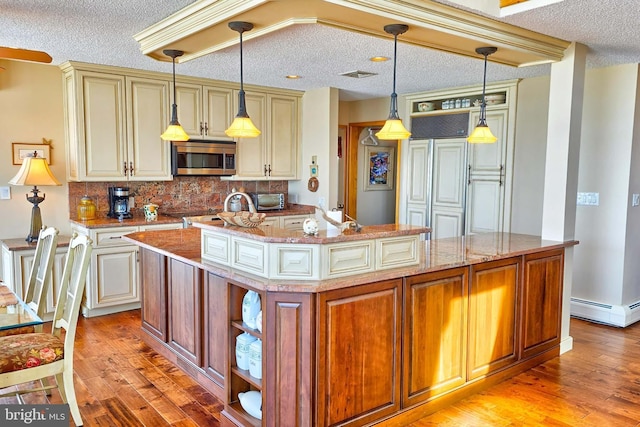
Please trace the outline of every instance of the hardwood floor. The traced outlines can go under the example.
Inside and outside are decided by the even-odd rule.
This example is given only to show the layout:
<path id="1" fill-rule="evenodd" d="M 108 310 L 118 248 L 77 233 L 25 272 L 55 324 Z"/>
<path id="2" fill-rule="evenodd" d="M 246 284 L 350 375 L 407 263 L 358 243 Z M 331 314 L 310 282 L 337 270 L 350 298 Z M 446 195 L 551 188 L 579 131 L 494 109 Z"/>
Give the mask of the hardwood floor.
<path id="1" fill-rule="evenodd" d="M 570 324 L 575 347 L 572 351 L 416 422 L 410 427 L 441 426 L 640 426 L 640 323 L 620 329 L 573 319 Z M 140 316 L 138 310 L 88 319 L 79 317 L 74 365 L 76 376 L 76 392 L 85 426 L 218 426 L 222 403 L 172 364 L 141 342 Z M 41 393 L 24 395 L 28 403 L 47 403 L 47 398 Z M 48 402 L 60 403 L 60 396 L 54 391 Z M 14 398 L 0 399 L 0 404 L 17 403 Z"/>

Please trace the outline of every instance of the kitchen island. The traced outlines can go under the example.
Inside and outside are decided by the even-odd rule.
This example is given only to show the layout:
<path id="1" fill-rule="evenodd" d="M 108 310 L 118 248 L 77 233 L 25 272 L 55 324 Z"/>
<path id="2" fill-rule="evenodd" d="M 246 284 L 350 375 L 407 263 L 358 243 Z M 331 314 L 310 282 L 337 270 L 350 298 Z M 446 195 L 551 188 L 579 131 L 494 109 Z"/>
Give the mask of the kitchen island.
<path id="1" fill-rule="evenodd" d="M 182 230 L 139 232 L 123 237 L 141 246 L 142 320 L 147 343 L 187 372 L 224 401 L 222 425 L 311 426 L 384 424 L 401 425 L 424 416 L 444 406 L 559 355 L 564 248 L 577 242 L 548 242 L 534 236 L 492 233 L 450 239 L 418 241 L 416 264 L 329 278 L 300 280 L 268 278 L 202 258 L 201 231 L 195 228 Z M 256 379 L 236 365 L 235 350 L 236 337 L 245 332 L 262 340 L 262 379 Z M 242 300 L 248 289 L 260 294 L 263 314 L 263 332 L 252 329 L 242 322 Z M 254 389 L 262 393 L 262 421 L 250 416 L 238 402 L 238 393 Z M 214 231 L 263 243 L 270 239 L 256 230 L 223 227 Z"/>

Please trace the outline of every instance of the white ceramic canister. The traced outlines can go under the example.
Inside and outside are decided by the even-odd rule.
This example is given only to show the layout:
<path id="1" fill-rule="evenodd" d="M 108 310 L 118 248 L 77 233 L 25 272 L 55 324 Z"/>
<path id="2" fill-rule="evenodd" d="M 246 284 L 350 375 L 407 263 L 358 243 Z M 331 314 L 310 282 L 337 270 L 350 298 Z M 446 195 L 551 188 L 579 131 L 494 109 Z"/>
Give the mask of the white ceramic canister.
<path id="1" fill-rule="evenodd" d="M 260 339 L 257 339 L 250 344 L 249 349 L 249 371 L 251 376 L 258 379 L 262 379 L 262 343 Z"/>
<path id="2" fill-rule="evenodd" d="M 256 329 L 256 318 L 258 313 L 261 309 L 260 297 L 258 293 L 249 289 L 243 298 L 242 309 L 242 320 L 248 327 L 252 329 Z"/>
<path id="3" fill-rule="evenodd" d="M 248 370 L 250 366 L 249 353 L 250 355 L 250 345 L 257 339 L 250 334 L 246 332 L 236 337 L 236 348 L 235 352 L 236 356 L 236 364 L 238 368 L 244 370 Z"/>
<path id="4" fill-rule="evenodd" d="M 256 318 L 256 328 L 261 334 L 262 332 L 263 327 L 262 316 L 262 309 L 258 314 Z"/>

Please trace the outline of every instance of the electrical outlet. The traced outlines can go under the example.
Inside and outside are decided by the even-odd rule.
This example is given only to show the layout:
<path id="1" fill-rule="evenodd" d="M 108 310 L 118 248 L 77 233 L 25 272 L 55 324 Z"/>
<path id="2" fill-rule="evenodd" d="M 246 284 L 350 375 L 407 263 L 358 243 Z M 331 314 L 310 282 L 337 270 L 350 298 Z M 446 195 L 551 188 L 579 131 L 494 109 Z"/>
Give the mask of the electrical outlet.
<path id="1" fill-rule="evenodd" d="M 8 186 L 2 186 L 4 187 L 0 187 L 0 200 L 7 200 L 11 199 L 11 194 L 10 187 Z"/>
<path id="2" fill-rule="evenodd" d="M 632 206 L 635 207 L 640 205 L 640 194 L 633 194 L 632 197 Z"/>
<path id="3" fill-rule="evenodd" d="M 577 206 L 599 206 L 599 193 L 593 192 L 577 192 Z"/>

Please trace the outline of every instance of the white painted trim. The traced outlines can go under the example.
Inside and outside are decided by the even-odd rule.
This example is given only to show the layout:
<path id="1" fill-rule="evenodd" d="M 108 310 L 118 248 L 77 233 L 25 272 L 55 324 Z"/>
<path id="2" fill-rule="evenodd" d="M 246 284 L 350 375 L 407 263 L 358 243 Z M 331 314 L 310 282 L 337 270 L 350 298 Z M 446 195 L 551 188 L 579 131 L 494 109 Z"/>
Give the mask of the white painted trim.
<path id="1" fill-rule="evenodd" d="M 573 349 L 573 338 L 569 335 L 568 337 L 561 340 L 560 347 L 560 355 L 561 355 Z"/>
<path id="2" fill-rule="evenodd" d="M 596 322 L 619 327 L 625 327 L 640 320 L 640 301 L 626 305 L 610 305 L 592 301 L 575 298 L 571 298 L 570 312 L 571 316 L 577 317 Z"/>

